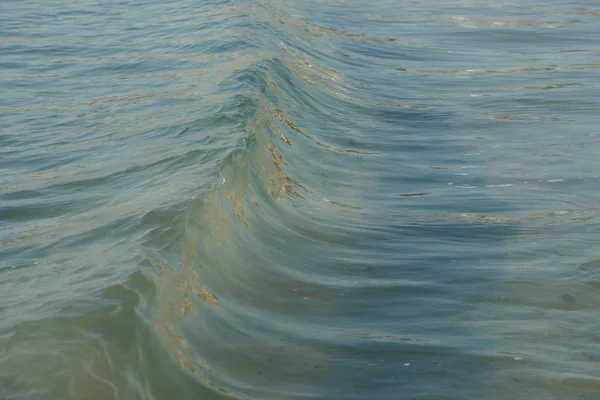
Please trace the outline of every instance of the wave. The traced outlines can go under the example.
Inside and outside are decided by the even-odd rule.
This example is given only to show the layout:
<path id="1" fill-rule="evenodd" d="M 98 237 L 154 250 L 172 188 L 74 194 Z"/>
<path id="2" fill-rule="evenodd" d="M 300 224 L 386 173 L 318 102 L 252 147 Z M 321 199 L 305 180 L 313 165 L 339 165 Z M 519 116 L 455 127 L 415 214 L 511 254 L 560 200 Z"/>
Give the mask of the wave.
<path id="1" fill-rule="evenodd" d="M 403 292 L 402 302 L 435 297 L 440 289 L 431 277 L 386 277 L 394 264 L 413 259 L 388 251 L 365 251 L 365 244 L 377 249 L 386 234 L 403 227 L 381 225 L 390 214 L 369 205 L 369 198 L 380 189 L 382 175 L 373 175 L 375 165 L 388 162 L 400 148 L 434 150 L 441 143 L 440 137 L 426 138 L 424 125 L 445 123 L 449 115 L 428 105 L 408 105 L 374 95 L 364 83 L 335 69 L 335 65 L 351 65 L 328 44 L 331 37 L 354 41 L 388 41 L 316 26 L 293 17 L 265 2 L 237 10 L 257 18 L 250 31 L 260 41 L 262 58 L 234 72 L 220 86 L 220 91 L 232 93 L 219 113 L 238 121 L 239 136 L 236 148 L 224 157 L 215 170 L 218 185 L 198 198 L 189 200 L 169 224 L 168 234 L 160 225 L 150 232 L 143 242 L 144 255 L 152 265 L 155 294 L 147 305 L 148 325 L 173 364 L 189 377 L 185 385 L 199 384 L 218 398 L 338 398 L 364 398 L 365 391 L 374 391 L 373 373 L 364 374 L 365 368 L 388 370 L 386 379 L 394 379 L 389 351 L 393 347 L 408 361 L 417 357 L 453 353 L 452 346 L 428 335 L 400 333 L 389 325 L 389 311 L 378 316 L 371 302 L 400 301 L 393 293 Z M 398 137 L 368 135 L 374 121 L 399 129 Z M 416 162 L 403 177 L 416 176 L 414 169 L 425 167 Z M 415 220 L 413 236 L 427 235 Z M 409 322 L 419 312 L 404 310 Z M 413 133 L 415 125 L 420 128 L 418 142 Z M 153 212 L 145 217 L 153 221 Z"/>
<path id="2" fill-rule="evenodd" d="M 138 4 L 134 8 L 146 16 L 120 32 L 119 40 L 132 46 L 119 53 L 96 29 L 121 20 L 113 9 L 108 17 L 94 8 L 89 35 L 51 48 L 52 56 L 73 55 L 74 59 L 53 60 L 54 76 L 45 69 L 13 77 L 26 86 L 31 80 L 72 79 L 84 102 L 62 92 L 52 105 L 4 108 L 9 116 L 42 112 L 71 119 L 44 127 L 26 155 L 47 166 L 2 195 L 9 203 L 1 212 L 20 224 L 0 246 L 8 254 L 47 257 L 42 266 L 25 263 L 0 272 L 17 289 L 0 304 L 0 311 L 15 310 L 0 328 L 0 397 L 115 399 L 352 399 L 511 398 L 522 385 L 508 375 L 521 371 L 506 364 L 533 356 L 511 348 L 497 336 L 511 325 L 495 319 L 510 299 L 494 298 L 498 280 L 506 281 L 508 257 L 505 242 L 523 232 L 522 224 L 575 224 L 593 217 L 547 212 L 517 215 L 511 198 L 492 197 L 483 188 L 507 189 L 512 183 L 487 184 L 488 167 L 478 155 L 484 136 L 466 138 L 466 132 L 531 119 L 509 115 L 514 99 L 481 99 L 486 118 L 466 119 L 472 99 L 490 95 L 461 93 L 466 78 L 514 76 L 517 81 L 499 91 L 573 90 L 573 82 L 524 87 L 521 72 L 541 75 L 565 69 L 561 66 L 471 65 L 426 35 L 398 34 L 398 25 L 431 23 L 430 16 L 356 16 L 366 7 L 347 2 L 243 0 Z M 545 363 L 529 374 L 550 376 L 548 386 L 566 378 L 568 395 L 580 384 L 592 392 L 597 379 L 588 372 L 561 377 Z M 441 18 L 447 29 L 497 26 L 481 19 Z M 564 293 L 555 299 L 557 309 L 593 302 Z M 55 44 L 48 38 L 39 38 L 31 52 L 39 55 Z M 77 131 L 67 129 L 78 117 L 86 121 Z M 554 100 L 553 107 L 572 107 L 573 101 Z M 17 146 L 23 139 L 13 134 L 4 144 Z M 520 22 L 500 28 L 546 26 Z M 58 129 L 59 140 L 42 135 Z M 456 107 L 456 99 L 465 94 L 465 106 Z M 7 166 L 17 156 L 7 151 Z M 366 25 L 352 30 L 357 18 Z M 582 112 L 593 105 L 582 100 Z"/>
<path id="3" fill-rule="evenodd" d="M 248 35 L 259 41 L 261 58 L 232 73 L 218 88 L 230 96 L 219 113 L 237 121 L 238 144 L 215 168 L 216 187 L 197 198 L 189 200 L 169 224 L 168 234 L 160 225 L 151 231 L 143 242 L 143 254 L 153 266 L 154 300 L 147 303 L 148 327 L 172 361 L 193 382 L 209 389 L 216 396 L 239 398 L 335 398 L 340 392 L 329 383 L 331 379 L 357 387 L 372 384 L 355 369 L 341 366 L 352 361 L 363 346 L 387 347 L 376 343 L 397 343 L 411 355 L 443 349 L 425 337 L 402 337 L 383 327 L 376 328 L 368 318 L 365 327 L 352 315 L 361 309 L 362 296 L 371 293 L 378 297 L 398 289 L 419 297 L 432 290 L 432 283 L 412 278 L 368 281 L 375 266 L 394 263 L 386 256 L 367 258 L 364 251 L 358 251 L 363 241 L 375 241 L 382 235 L 380 222 L 385 216 L 368 205 L 366 191 L 377 192 L 379 178 L 366 168 L 394 156 L 391 147 L 417 145 L 412 138 L 386 139 L 365 136 L 374 118 L 394 126 L 402 120 L 405 126 L 443 120 L 448 116 L 426 106 L 399 104 L 390 99 L 380 99 L 364 89 L 363 84 L 334 68 L 347 62 L 328 45 L 331 37 L 354 41 L 388 41 L 312 25 L 264 2 L 235 10 L 255 18 Z M 344 398 L 362 398 L 361 390 L 344 391 Z M 155 220 L 152 212 L 144 218 Z"/>

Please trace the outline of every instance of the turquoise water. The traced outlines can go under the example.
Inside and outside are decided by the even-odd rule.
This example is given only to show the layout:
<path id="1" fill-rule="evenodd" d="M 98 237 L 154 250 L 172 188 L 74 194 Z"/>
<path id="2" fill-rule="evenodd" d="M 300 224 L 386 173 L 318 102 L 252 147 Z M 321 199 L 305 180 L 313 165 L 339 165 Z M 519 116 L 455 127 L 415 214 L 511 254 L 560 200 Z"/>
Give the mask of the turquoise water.
<path id="1" fill-rule="evenodd" d="M 0 399 L 261 399 L 499 399 L 549 400 L 596 399 L 600 397 L 600 352 L 597 317 L 600 309 L 599 187 L 600 115 L 600 3 L 593 1 L 360 1 L 356 0 L 124 1 L 0 1 Z"/>

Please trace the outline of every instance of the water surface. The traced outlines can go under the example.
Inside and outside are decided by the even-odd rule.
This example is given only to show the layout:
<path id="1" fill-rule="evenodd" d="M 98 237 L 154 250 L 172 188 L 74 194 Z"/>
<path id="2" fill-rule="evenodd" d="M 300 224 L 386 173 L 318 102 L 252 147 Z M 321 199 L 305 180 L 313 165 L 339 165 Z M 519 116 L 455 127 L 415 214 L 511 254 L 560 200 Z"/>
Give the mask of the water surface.
<path id="1" fill-rule="evenodd" d="M 1 0 L 0 10 L 0 399 L 437 399 L 559 400 L 596 399 L 600 396 L 600 352 L 596 319 L 600 306 L 599 191 L 600 4 L 593 1 L 360 1 L 356 0 L 120 1 L 41 2 Z"/>

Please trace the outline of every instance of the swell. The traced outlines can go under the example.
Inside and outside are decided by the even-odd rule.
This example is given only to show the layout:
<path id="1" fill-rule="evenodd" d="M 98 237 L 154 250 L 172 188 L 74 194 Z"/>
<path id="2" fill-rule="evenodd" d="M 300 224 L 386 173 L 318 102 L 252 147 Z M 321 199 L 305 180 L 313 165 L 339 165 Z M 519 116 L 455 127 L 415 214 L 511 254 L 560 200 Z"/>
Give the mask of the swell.
<path id="1" fill-rule="evenodd" d="M 334 177 L 355 174 L 357 178 L 367 180 L 359 171 L 353 171 L 325 160 L 343 156 L 361 157 L 375 152 L 359 143 L 339 143 L 334 135 L 321 138 L 294 121 L 293 114 L 310 112 L 312 120 L 325 121 L 331 114 L 347 110 L 348 100 L 333 95 L 338 87 L 331 77 L 342 75 L 308 58 L 296 57 L 292 51 L 275 46 L 275 35 L 271 35 L 272 25 L 255 33 L 272 46 L 262 50 L 269 56 L 232 75 L 227 85 L 245 88 L 231 98 L 237 103 L 232 112 L 245 120 L 238 147 L 218 165 L 219 183 L 212 191 L 186 203 L 178 234 L 171 237 L 176 243 L 161 243 L 176 251 L 153 251 L 157 245 L 144 246 L 156 273 L 156 301 L 152 329 L 173 361 L 187 374 L 217 395 L 239 398 L 321 398 L 330 390 L 322 379 L 324 366 L 339 346 L 333 332 L 328 331 L 323 319 L 334 314 L 345 283 L 334 271 L 324 269 L 326 253 L 317 250 L 325 244 L 342 248 L 353 245 L 359 226 L 353 226 L 361 210 L 359 193 L 347 187 L 334 190 Z M 293 42 L 297 46 L 303 38 L 295 36 Z M 344 204 L 349 197 L 354 204 Z M 295 30 L 286 35 L 297 35 Z"/>
<path id="2" fill-rule="evenodd" d="M 388 351 L 393 348 L 409 360 L 422 356 L 442 358 L 456 356 L 451 340 L 439 342 L 440 332 L 432 320 L 458 304 L 453 302 L 429 313 L 432 326 L 424 334 L 408 327 L 402 335 L 391 327 L 390 310 L 373 311 L 373 303 L 389 301 L 396 305 L 447 296 L 431 270 L 417 278 L 413 273 L 393 274 L 390 269 L 400 261 L 418 263 L 417 255 L 394 254 L 385 243 L 386 234 L 407 230 L 405 247 L 432 233 L 452 257 L 452 242 L 443 229 L 421 228 L 417 221 L 405 216 L 406 227 L 382 223 L 392 215 L 398 219 L 398 211 L 371 208 L 368 201 L 380 187 L 380 179 L 390 179 L 390 172 L 376 166 L 396 157 L 399 149 L 436 151 L 446 141 L 435 133 L 427 133 L 426 126 L 444 121 L 449 115 L 428 105 L 412 104 L 374 95 L 362 79 L 346 75 L 334 66 L 356 67 L 356 58 L 349 62 L 329 46 L 331 37 L 358 42 L 371 41 L 387 43 L 386 39 L 354 35 L 304 22 L 265 2 L 240 6 L 236 11 L 252 17 L 243 29 L 260 44 L 261 59 L 234 72 L 219 88 L 228 94 L 229 112 L 242 126 L 237 145 L 218 165 L 218 183 L 213 189 L 185 203 L 169 222 L 169 234 L 162 234 L 163 227 L 155 227 L 142 243 L 143 255 L 151 266 L 155 292 L 146 306 L 151 332 L 192 387 L 199 384 L 218 398 L 364 398 L 366 392 L 379 391 L 379 398 L 391 397 L 393 382 L 378 390 L 375 376 L 383 371 L 394 379 L 392 366 L 374 368 L 372 373 L 364 374 L 371 362 L 393 362 Z M 392 126 L 401 120 L 396 137 L 369 135 L 373 119 Z M 426 169 L 418 163 L 397 174 L 407 183 L 414 179 L 416 168 Z M 419 311 L 406 309 L 401 312 L 409 321 L 419 318 Z M 371 242 L 376 251 L 369 255 L 360 247 Z M 453 373 L 438 371 L 439 379 L 452 380 Z M 418 125 L 420 137 L 411 134 Z M 394 295 L 403 292 L 403 301 Z"/>
<path id="3" fill-rule="evenodd" d="M 328 380 L 348 383 L 343 363 L 352 362 L 349 354 L 362 348 L 361 340 L 343 339 L 352 320 L 344 300 L 356 286 L 375 292 L 363 278 L 374 263 L 386 263 L 384 257 L 367 261 L 354 249 L 363 240 L 384 235 L 377 223 L 384 215 L 377 215 L 363 204 L 363 191 L 377 188 L 377 177 L 365 167 L 390 155 L 382 143 L 364 138 L 372 117 L 422 121 L 423 111 L 386 103 L 364 96 L 360 85 L 331 66 L 345 61 L 332 58 L 327 38 L 345 33 L 313 26 L 261 2 L 235 10 L 255 17 L 247 36 L 259 39 L 261 59 L 231 74 L 219 87 L 229 95 L 227 112 L 240 122 L 241 134 L 236 148 L 217 164 L 218 180 L 215 188 L 188 202 L 169 221 L 169 234 L 163 234 L 164 227 L 154 227 L 143 242 L 143 254 L 152 267 L 156 291 L 146 304 L 150 327 L 171 360 L 192 382 L 210 390 L 216 398 L 334 398 L 340 393 Z M 385 291 L 389 286 L 424 295 L 413 279 L 384 281 L 373 287 Z M 388 340 L 408 343 L 404 346 L 419 353 L 419 338 L 399 338 L 381 333 Z M 363 379 L 355 375 L 353 385 L 364 385 Z M 344 398 L 363 395 L 345 390 Z M 364 36 L 347 35 L 352 40 L 367 40 Z M 144 218 L 155 220 L 152 212 Z M 355 293 L 353 303 L 361 302 Z M 338 323 L 330 323 L 344 315 Z"/>
<path id="4" fill-rule="evenodd" d="M 233 12 L 245 17 L 239 28 L 247 46 L 251 39 L 252 62 L 232 72 L 218 86 L 219 92 L 228 94 L 220 111 L 236 122 L 238 136 L 213 169 L 214 187 L 167 212 L 156 210 L 143 216 L 149 233 L 141 239 L 141 252 L 153 290 L 141 293 L 137 313 L 145 316 L 141 325 L 156 344 L 145 349 L 158 359 L 156 346 L 168 356 L 161 367 L 173 373 L 172 366 L 182 374 L 176 379 L 184 383 L 181 398 L 194 398 L 198 389 L 208 398 L 366 398 L 395 398 L 399 384 L 408 389 L 410 398 L 426 398 L 434 393 L 442 394 L 459 379 L 461 373 L 444 367 L 446 361 L 471 357 L 476 364 L 485 359 L 466 344 L 454 322 L 478 296 L 457 292 L 460 281 L 482 286 L 491 278 L 467 268 L 442 279 L 439 273 L 457 257 L 468 265 L 479 259 L 477 248 L 458 250 L 457 244 L 477 242 L 482 246 L 495 245 L 500 237 L 516 232 L 516 226 L 469 226 L 447 219 L 429 224 L 422 222 L 422 215 L 442 210 L 457 213 L 475 205 L 497 209 L 506 205 L 490 204 L 486 196 L 463 195 L 464 204 L 439 194 L 423 200 L 409 196 L 401 204 L 418 212 L 409 214 L 389 200 L 400 183 L 404 193 L 428 194 L 431 185 L 447 185 L 447 177 L 431 168 L 432 159 L 456 166 L 462 162 L 459 155 L 445 155 L 454 145 L 442 127 L 448 127 L 449 113 L 438 103 L 415 97 L 412 83 L 394 86 L 399 93 L 380 92 L 362 73 L 379 67 L 384 69 L 379 85 L 390 84 L 389 53 L 399 50 L 396 41 L 314 25 L 292 15 L 293 7 L 285 11 L 265 1 L 236 6 Z M 422 359 L 432 363 L 428 371 L 438 384 L 426 390 L 413 378 L 419 374 L 398 372 L 399 356 L 405 366 Z M 137 378 L 154 393 L 161 393 L 161 385 L 141 375 Z M 425 255 L 417 249 L 434 245 L 442 255 Z M 331 46 L 347 49 L 354 43 L 358 52 L 350 56 Z M 422 153 L 423 159 L 401 160 L 409 152 Z M 504 258 L 500 248 L 487 254 L 490 259 Z M 462 389 L 466 392 L 481 390 L 474 384 Z M 365 43 L 377 45 L 378 52 L 369 51 Z M 402 170 L 389 167 L 398 162 Z M 156 223 L 165 217 L 166 225 Z"/>

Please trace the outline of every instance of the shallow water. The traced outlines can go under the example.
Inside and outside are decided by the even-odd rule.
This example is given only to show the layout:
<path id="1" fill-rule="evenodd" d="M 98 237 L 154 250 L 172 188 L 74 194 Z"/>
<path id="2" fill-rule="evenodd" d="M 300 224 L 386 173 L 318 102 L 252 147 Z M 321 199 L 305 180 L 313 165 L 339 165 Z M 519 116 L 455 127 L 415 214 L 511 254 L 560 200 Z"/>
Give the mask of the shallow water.
<path id="1" fill-rule="evenodd" d="M 600 395 L 600 353 L 597 318 L 600 307 L 599 191 L 600 3 L 593 1 L 444 1 L 272 0 L 144 2 L 82 1 L 71 4 L 50 0 L 44 2 L 0 1 L 0 399 L 533 399 L 597 399 Z"/>

